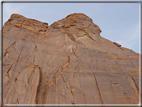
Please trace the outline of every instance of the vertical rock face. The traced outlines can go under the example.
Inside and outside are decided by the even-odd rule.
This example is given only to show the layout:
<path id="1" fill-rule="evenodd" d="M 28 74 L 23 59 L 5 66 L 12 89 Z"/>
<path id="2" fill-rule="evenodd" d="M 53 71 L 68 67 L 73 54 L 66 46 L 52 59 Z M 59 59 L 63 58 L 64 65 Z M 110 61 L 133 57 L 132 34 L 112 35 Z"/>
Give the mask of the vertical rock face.
<path id="1" fill-rule="evenodd" d="M 26 18 L 23 16 L 16 14 L 11 15 L 10 19 L 6 22 L 3 28 L 3 104 L 138 104 L 139 102 L 139 54 L 138 54 L 131 50 L 123 47 L 119 44 L 108 40 L 100 36 L 101 30 L 97 25 L 92 22 L 92 19 L 85 15 L 80 13 L 76 13 L 70 15 L 63 19 L 53 23 L 52 25 L 48 26 L 48 24 L 35 20 Z"/>

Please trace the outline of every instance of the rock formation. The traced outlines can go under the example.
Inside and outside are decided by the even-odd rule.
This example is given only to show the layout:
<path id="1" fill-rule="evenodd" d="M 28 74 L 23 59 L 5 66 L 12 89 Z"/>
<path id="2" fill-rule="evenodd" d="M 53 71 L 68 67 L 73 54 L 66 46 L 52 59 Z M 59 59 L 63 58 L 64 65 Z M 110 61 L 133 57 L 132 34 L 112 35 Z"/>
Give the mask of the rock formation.
<path id="1" fill-rule="evenodd" d="M 93 23 L 92 19 L 85 15 L 81 13 L 75 13 L 69 15 L 61 20 L 54 22 L 52 25 L 48 26 L 48 24 L 16 14 L 12 14 L 9 20 L 4 24 L 3 31 L 3 104 L 139 104 L 139 54 L 129 49 L 123 47 L 119 44 L 108 40 L 100 36 L 101 30 L 97 25 Z"/>

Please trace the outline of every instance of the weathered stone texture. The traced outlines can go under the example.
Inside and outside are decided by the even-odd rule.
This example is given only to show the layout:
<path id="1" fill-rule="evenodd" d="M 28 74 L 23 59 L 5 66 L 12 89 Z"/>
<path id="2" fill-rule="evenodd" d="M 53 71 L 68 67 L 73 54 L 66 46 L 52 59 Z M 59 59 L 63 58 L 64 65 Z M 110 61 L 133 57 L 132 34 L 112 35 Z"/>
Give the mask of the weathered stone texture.
<path id="1" fill-rule="evenodd" d="M 52 25 L 48 26 L 48 24 L 35 20 L 26 18 L 20 15 L 16 14 L 12 14 L 9 20 L 5 24 L 3 28 L 3 103 L 6 104 L 139 104 L 139 54 L 129 49 L 122 47 L 117 43 L 112 42 L 100 36 L 101 30 L 97 25 L 93 23 L 92 19 L 87 16 L 83 14 L 76 13 L 70 15 L 63 19 L 53 23 Z"/>

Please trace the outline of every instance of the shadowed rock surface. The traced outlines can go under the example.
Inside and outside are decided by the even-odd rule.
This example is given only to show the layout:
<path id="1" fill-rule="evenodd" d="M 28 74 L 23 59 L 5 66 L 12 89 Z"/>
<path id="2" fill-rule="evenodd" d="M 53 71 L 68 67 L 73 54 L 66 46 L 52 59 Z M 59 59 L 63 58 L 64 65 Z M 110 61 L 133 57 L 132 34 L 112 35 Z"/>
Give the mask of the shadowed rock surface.
<path id="1" fill-rule="evenodd" d="M 119 44 L 108 40 L 100 36 L 101 30 L 97 25 L 93 23 L 92 19 L 85 15 L 80 13 L 76 13 L 69 15 L 63 19 L 53 23 L 52 25 L 48 26 L 48 24 L 35 20 L 26 18 L 23 16 L 16 14 L 12 14 L 9 20 L 5 24 L 3 28 L 3 103 L 6 104 L 139 104 L 139 54 L 129 49 L 123 47 Z"/>

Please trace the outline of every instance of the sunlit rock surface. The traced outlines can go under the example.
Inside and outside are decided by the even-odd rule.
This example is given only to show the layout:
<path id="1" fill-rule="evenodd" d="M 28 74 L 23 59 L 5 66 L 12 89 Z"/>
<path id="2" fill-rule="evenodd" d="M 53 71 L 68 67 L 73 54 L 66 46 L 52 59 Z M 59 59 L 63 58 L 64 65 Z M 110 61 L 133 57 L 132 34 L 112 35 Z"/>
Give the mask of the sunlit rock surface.
<path id="1" fill-rule="evenodd" d="M 9 20 L 5 24 L 3 28 L 3 104 L 139 104 L 139 54 L 129 49 L 123 47 L 119 44 L 108 40 L 100 36 L 101 30 L 97 25 L 93 23 L 92 19 L 85 15 L 80 13 L 76 13 L 69 15 L 65 18 L 56 22 L 49 26 L 45 23 L 35 20 L 26 18 L 26 17 L 16 14 L 12 14 Z"/>

